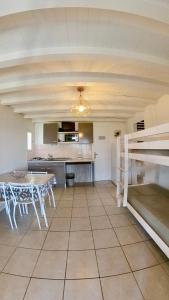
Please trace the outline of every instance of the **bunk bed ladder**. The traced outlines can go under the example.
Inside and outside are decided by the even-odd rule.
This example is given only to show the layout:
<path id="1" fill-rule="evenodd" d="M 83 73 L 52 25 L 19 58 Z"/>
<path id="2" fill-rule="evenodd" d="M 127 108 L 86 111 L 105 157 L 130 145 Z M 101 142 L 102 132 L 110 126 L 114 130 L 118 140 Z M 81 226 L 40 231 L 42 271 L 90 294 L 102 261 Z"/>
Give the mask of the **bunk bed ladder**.
<path id="1" fill-rule="evenodd" d="M 124 189 L 123 202 L 123 206 L 127 206 L 128 189 L 128 135 L 125 135 L 124 138 Z"/>
<path id="2" fill-rule="evenodd" d="M 121 203 L 121 191 L 120 180 L 121 176 L 120 171 L 120 154 L 121 150 L 120 141 L 120 137 L 117 137 L 116 144 L 116 174 L 117 178 L 116 185 L 117 183 L 116 192 L 117 206 L 120 207 Z"/>
<path id="3" fill-rule="evenodd" d="M 125 199 L 127 196 L 127 188 L 126 188 L 128 185 L 128 159 L 127 154 L 125 159 L 124 157 L 124 153 L 122 150 L 122 141 L 124 142 L 127 137 L 127 135 L 123 141 L 122 138 L 118 137 L 117 136 L 116 146 L 117 148 L 116 155 L 117 153 L 116 162 L 117 160 L 116 165 L 117 182 L 116 196 L 117 202 L 117 206 L 120 207 L 124 201 L 124 193 L 125 195 Z M 128 149 L 127 146 L 124 145 L 126 149 Z M 123 163 L 122 161 L 123 159 Z M 123 165 L 124 163 L 124 167 Z"/>

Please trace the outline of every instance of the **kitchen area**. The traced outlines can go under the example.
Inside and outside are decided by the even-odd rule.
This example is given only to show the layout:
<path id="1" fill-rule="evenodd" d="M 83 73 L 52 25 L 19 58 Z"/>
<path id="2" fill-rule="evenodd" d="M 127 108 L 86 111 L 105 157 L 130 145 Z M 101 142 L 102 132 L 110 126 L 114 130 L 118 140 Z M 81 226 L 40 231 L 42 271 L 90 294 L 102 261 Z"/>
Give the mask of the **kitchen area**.
<path id="1" fill-rule="evenodd" d="M 35 141 L 32 147 L 32 149 L 28 154 L 28 170 L 34 172 L 45 172 L 55 174 L 54 184 L 64 187 L 71 185 L 86 183 L 94 184 L 94 161 L 92 153 L 93 133 L 93 122 L 56 122 L 54 123 L 39 123 L 35 124 Z"/>

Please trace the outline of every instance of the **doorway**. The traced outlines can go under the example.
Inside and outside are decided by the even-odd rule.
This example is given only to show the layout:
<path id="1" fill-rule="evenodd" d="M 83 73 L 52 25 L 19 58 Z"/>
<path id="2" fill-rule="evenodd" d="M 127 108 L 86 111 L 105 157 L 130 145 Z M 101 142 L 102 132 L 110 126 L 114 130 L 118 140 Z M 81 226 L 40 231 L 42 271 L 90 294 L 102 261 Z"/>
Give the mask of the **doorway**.
<path id="1" fill-rule="evenodd" d="M 111 180 L 111 142 L 112 144 L 111 124 L 108 122 L 104 123 L 100 122 L 98 123 L 94 123 L 94 137 L 93 150 L 93 154 L 95 157 L 95 181 L 107 180 Z"/>

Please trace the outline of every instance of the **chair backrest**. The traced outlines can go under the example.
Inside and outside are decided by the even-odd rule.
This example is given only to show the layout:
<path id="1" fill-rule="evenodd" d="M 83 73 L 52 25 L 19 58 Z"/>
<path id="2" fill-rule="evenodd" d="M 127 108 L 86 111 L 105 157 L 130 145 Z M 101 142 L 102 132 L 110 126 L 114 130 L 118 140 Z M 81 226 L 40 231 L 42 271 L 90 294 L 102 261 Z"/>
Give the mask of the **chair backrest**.
<path id="1" fill-rule="evenodd" d="M 1 202 L 6 200 L 5 188 L 5 184 L 2 182 L 0 182 L 0 196 Z"/>
<path id="2" fill-rule="evenodd" d="M 30 184 L 27 184 L 9 183 L 10 189 L 15 202 L 19 202 L 21 203 L 26 202 L 30 202 L 34 201 L 34 189 L 35 189 L 34 185 Z"/>
<path id="3" fill-rule="evenodd" d="M 3 182 L 0 182 L 0 196 L 1 202 L 3 201 L 6 202 L 4 201 L 9 201 L 13 198 L 12 197 L 11 191 L 9 185 Z"/>

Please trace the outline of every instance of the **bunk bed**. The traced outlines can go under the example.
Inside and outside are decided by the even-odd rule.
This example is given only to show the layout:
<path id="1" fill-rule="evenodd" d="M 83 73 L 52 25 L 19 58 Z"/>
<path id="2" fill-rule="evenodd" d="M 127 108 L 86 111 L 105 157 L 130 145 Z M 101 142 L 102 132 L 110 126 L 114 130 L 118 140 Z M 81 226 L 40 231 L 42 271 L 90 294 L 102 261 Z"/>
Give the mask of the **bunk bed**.
<path id="1" fill-rule="evenodd" d="M 161 187 L 158 182 L 152 182 L 149 177 L 149 182 L 142 182 L 141 184 L 137 184 L 137 162 L 143 162 L 143 164 L 151 163 L 155 166 L 165 166 L 169 167 L 169 123 L 136 132 L 126 135 L 122 138 L 117 137 L 117 191 L 116 193 L 118 206 L 126 206 L 151 237 L 157 244 L 165 254 L 169 258 L 169 189 L 168 191 L 169 183 L 169 177 L 168 180 L 168 188 Z M 129 184 L 131 173 L 134 178 L 134 184 Z"/>

